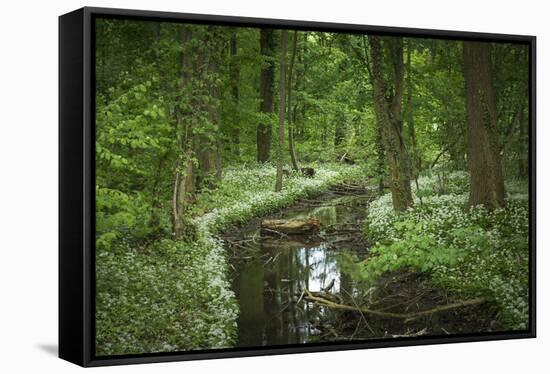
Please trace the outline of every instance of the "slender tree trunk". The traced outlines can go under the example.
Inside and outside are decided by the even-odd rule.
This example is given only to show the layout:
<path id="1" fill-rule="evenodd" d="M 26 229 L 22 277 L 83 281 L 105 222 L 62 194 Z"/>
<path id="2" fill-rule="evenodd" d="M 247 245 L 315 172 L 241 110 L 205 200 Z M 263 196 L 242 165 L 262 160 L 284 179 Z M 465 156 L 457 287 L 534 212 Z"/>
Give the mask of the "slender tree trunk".
<path id="1" fill-rule="evenodd" d="M 233 101 L 233 108 L 236 114 L 239 112 L 239 77 L 240 75 L 239 66 L 236 60 L 237 52 L 237 31 L 234 31 L 231 36 L 230 43 L 230 74 L 231 94 Z M 239 121 L 233 121 L 230 131 L 232 143 L 231 149 L 236 156 L 240 156 L 240 125 Z"/>
<path id="2" fill-rule="evenodd" d="M 286 63 L 286 53 L 287 33 L 286 29 L 281 31 L 280 56 L 280 64 L 279 68 L 280 72 L 279 89 L 279 113 L 278 136 L 277 161 L 277 168 L 276 177 L 275 192 L 279 192 L 282 188 L 283 170 L 283 158 L 284 136 L 285 108 L 285 91 L 286 81 L 285 77 Z"/>
<path id="3" fill-rule="evenodd" d="M 189 204 L 194 200 L 195 188 L 194 180 L 195 178 L 195 171 L 192 161 L 194 154 L 193 150 L 192 123 L 187 117 L 184 108 L 178 104 L 176 108 L 176 125 L 175 130 L 177 139 L 178 149 L 172 203 L 172 225 L 174 237 L 180 238 L 183 228 L 183 217 Z M 178 90 L 182 92 L 189 83 L 190 74 L 192 69 L 192 62 L 187 51 L 183 50 L 180 54 L 180 71 L 178 81 Z M 184 48 L 190 41 L 192 36 L 190 27 L 182 26 L 179 32 L 179 41 Z"/>
<path id="4" fill-rule="evenodd" d="M 420 170 L 420 158 L 418 153 L 415 127 L 414 122 L 413 99 L 412 65 L 411 57 L 412 53 L 411 41 L 409 39 L 407 47 L 407 88 L 406 111 L 407 127 L 410 144 L 410 157 L 412 165 L 412 175 L 416 181 Z"/>
<path id="5" fill-rule="evenodd" d="M 369 36 L 369 41 L 371 45 L 374 105 L 377 123 L 380 127 L 390 178 L 390 186 L 394 211 L 404 211 L 413 204 L 410 182 L 409 162 L 405 145 L 402 135 L 402 119 L 403 75 L 403 38 L 386 39 L 385 42 L 388 52 L 385 57 L 381 36 Z M 384 76 L 384 61 L 393 66 L 393 83 L 387 82 Z M 390 83 L 392 88 L 388 90 Z"/>
<path id="6" fill-rule="evenodd" d="M 164 164 L 166 159 L 166 154 L 164 154 L 159 157 L 157 167 L 155 172 L 155 176 L 151 190 L 151 209 L 149 221 L 148 226 L 154 230 L 152 231 L 157 231 L 160 227 L 160 219 L 159 212 L 161 208 L 161 202 L 160 198 L 162 177 L 162 172 L 164 168 Z"/>
<path id="7" fill-rule="evenodd" d="M 384 189 L 385 165 L 385 158 L 384 145 L 382 137 L 382 131 L 380 123 L 376 122 L 376 148 L 377 160 L 376 164 L 377 166 L 376 171 L 379 179 L 378 186 L 379 193 L 383 195 Z"/>
<path id="8" fill-rule="evenodd" d="M 483 205 L 490 209 L 501 207 L 505 205 L 505 194 L 504 183 L 500 152 L 496 130 L 497 119 L 496 102 L 493 84 L 491 50 L 493 45 L 483 42 L 464 42 L 463 47 L 465 87 L 466 97 L 466 114 L 468 126 L 468 148 L 470 175 L 470 192 L 468 206 Z"/>
<path id="9" fill-rule="evenodd" d="M 336 115 L 335 122 L 334 126 L 335 126 L 334 146 L 337 147 L 342 143 L 345 137 L 346 129 L 345 115 L 342 111 L 338 111 Z"/>
<path id="10" fill-rule="evenodd" d="M 293 42 L 292 55 L 289 67 L 288 76 L 288 89 L 287 93 L 288 99 L 287 111 L 288 117 L 288 136 L 289 148 L 292 166 L 296 172 L 299 172 L 299 168 L 295 149 L 294 140 L 294 126 L 292 106 L 292 84 L 293 70 L 296 56 L 297 46 L 297 37 L 298 39 L 297 31 L 294 31 Z"/>
<path id="11" fill-rule="evenodd" d="M 193 150 L 189 147 L 186 153 L 182 158 L 182 169 L 176 172 L 175 184 L 173 200 L 173 230 L 175 238 L 180 238 L 184 227 L 183 223 L 183 219 L 188 207 L 195 199 L 195 175 L 192 159 Z"/>
<path id="12" fill-rule="evenodd" d="M 260 113 L 265 116 L 257 126 L 257 162 L 266 162 L 270 160 L 270 154 L 272 139 L 272 125 L 270 119 L 273 109 L 273 88 L 275 69 L 273 60 L 275 47 L 274 36 L 274 30 L 270 29 L 260 29 L 260 50 L 264 60 L 264 64 L 261 69 L 260 76 Z"/>

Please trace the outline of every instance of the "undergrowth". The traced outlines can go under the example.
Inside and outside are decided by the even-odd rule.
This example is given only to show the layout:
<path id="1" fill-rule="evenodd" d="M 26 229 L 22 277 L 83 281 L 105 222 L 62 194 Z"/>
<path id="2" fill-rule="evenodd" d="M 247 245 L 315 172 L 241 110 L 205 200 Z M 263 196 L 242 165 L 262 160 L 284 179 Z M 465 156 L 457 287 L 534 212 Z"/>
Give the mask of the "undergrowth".
<path id="1" fill-rule="evenodd" d="M 299 199 L 322 192 L 332 185 L 343 181 L 360 179 L 365 174 L 358 166 L 326 165 L 317 167 L 315 177 L 309 178 L 294 174 L 284 180 L 283 189 L 280 193 L 273 192 L 275 177 L 275 167 L 268 164 L 260 166 L 244 166 L 228 168 L 220 185 L 215 190 L 204 191 L 200 194 L 187 222 L 189 236 L 185 240 L 175 241 L 167 237 L 153 241 L 149 245 L 136 246 L 132 231 L 139 228 L 142 223 L 137 220 L 122 220 L 124 227 L 115 226 L 117 235 L 110 235 L 110 231 L 99 225 L 96 243 L 96 353 L 98 356 L 232 347 L 236 339 L 238 308 L 228 280 L 228 265 L 222 241 L 215 235 L 229 226 L 286 206 Z"/>
<path id="2" fill-rule="evenodd" d="M 438 174 L 421 177 L 414 197 L 415 205 L 403 214 L 392 211 L 391 194 L 385 194 L 371 204 L 368 209 L 368 216 L 363 233 L 372 245 L 369 258 L 355 264 L 356 274 L 361 280 L 370 283 L 375 282 L 384 272 L 402 269 L 409 269 L 430 274 L 435 284 L 452 292 L 459 298 L 483 296 L 495 302 L 498 309 L 497 317 L 504 328 L 518 330 L 526 329 L 528 325 L 529 285 L 528 278 L 529 248 L 529 217 L 527 187 L 524 183 L 514 181 L 507 183 L 508 195 L 505 208 L 490 211 L 481 206 L 466 209 L 468 185 L 468 175 L 462 172 L 446 174 L 444 181 Z"/>

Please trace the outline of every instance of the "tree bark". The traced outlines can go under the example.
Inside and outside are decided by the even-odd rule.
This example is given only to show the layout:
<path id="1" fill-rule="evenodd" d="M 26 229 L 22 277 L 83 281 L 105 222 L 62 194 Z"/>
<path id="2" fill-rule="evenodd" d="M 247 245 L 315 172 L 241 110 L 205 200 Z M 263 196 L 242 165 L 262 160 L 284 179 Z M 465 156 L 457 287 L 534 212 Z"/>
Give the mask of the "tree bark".
<path id="1" fill-rule="evenodd" d="M 470 174 L 470 190 L 468 206 L 483 205 L 491 209 L 505 206 L 505 190 L 498 137 L 496 132 L 497 120 L 496 100 L 493 85 L 492 62 L 491 54 L 492 44 L 483 42 L 463 42 L 463 49 L 465 87 L 466 101 L 466 113 L 468 128 L 468 150 Z"/>
<path id="2" fill-rule="evenodd" d="M 233 109 L 237 114 L 239 110 L 239 77 L 240 75 L 239 66 L 236 60 L 237 52 L 237 31 L 234 31 L 231 36 L 230 43 L 230 73 L 231 94 L 233 101 Z M 231 148 L 233 152 L 236 156 L 240 156 L 240 124 L 237 120 L 233 122 L 230 131 L 232 141 Z"/>
<path id="3" fill-rule="evenodd" d="M 176 110 L 176 118 L 175 135 L 177 139 L 178 151 L 175 173 L 175 177 L 172 201 L 172 230 L 175 238 L 180 238 L 183 227 L 183 217 L 189 204 L 194 200 L 195 188 L 195 170 L 192 160 L 194 156 L 193 148 L 192 123 L 187 117 L 184 109 L 181 105 L 177 105 Z M 180 54 L 180 68 L 177 87 L 180 92 L 188 85 L 193 64 L 187 51 L 183 50 Z M 179 41 L 182 46 L 186 46 L 190 42 L 192 35 L 190 27 L 182 26 L 179 32 Z"/>
<path id="4" fill-rule="evenodd" d="M 220 91 L 217 82 L 219 75 L 219 60 L 221 56 L 221 51 L 223 34 L 215 26 L 210 26 L 205 33 L 202 46 L 198 55 L 201 60 L 196 73 L 200 76 L 201 82 L 204 87 L 204 96 L 208 97 L 201 99 L 200 104 L 208 122 L 202 125 L 208 130 L 197 136 L 196 153 L 199 167 L 196 184 L 196 189 L 207 188 L 215 188 L 221 180 L 221 140 L 219 135 L 220 119 L 220 112 L 218 107 L 220 99 Z"/>
<path id="5" fill-rule="evenodd" d="M 416 134 L 414 122 L 413 99 L 412 62 L 412 51 L 411 40 L 409 40 L 407 46 L 407 89 L 406 110 L 407 130 L 410 143 L 410 158 L 411 162 L 412 176 L 417 179 L 420 168 L 420 156 L 418 152 Z"/>
<path id="6" fill-rule="evenodd" d="M 265 116 L 257 126 L 257 162 L 266 162 L 270 160 L 270 154 L 272 139 L 272 127 L 270 117 L 273 111 L 273 89 L 275 68 L 274 63 L 274 52 L 275 48 L 274 33 L 273 29 L 260 29 L 260 50 L 264 60 L 264 64 L 261 69 L 260 76 L 260 113 Z"/>
<path id="7" fill-rule="evenodd" d="M 384 39 L 384 45 L 382 38 L 377 36 L 369 36 L 372 58 L 372 79 L 375 111 L 377 124 L 379 125 L 390 177 L 390 185 L 393 207 L 397 211 L 404 211 L 413 204 L 410 182 L 410 166 L 404 141 L 402 135 L 402 108 L 403 86 L 403 38 Z M 384 61 L 392 66 L 392 82 L 384 77 Z M 384 52 L 384 46 L 388 52 Z"/>
<path id="8" fill-rule="evenodd" d="M 296 56 L 297 48 L 297 37 L 298 39 L 297 31 L 294 31 L 293 44 L 292 55 L 289 67 L 288 76 L 288 89 L 287 93 L 288 99 L 287 111 L 288 117 L 288 136 L 289 148 L 292 166 L 295 171 L 298 172 L 300 171 L 297 159 L 294 142 L 294 125 L 292 107 L 292 82 L 293 70 Z"/>
<path id="9" fill-rule="evenodd" d="M 279 89 L 279 113 L 278 136 L 277 161 L 277 170 L 276 177 L 275 192 L 279 192 L 282 188 L 283 170 L 283 158 L 284 136 L 285 108 L 285 91 L 286 81 L 285 77 L 286 63 L 286 51 L 287 33 L 286 29 L 281 31 L 280 60 L 280 64 L 279 68 L 280 72 Z"/>
<path id="10" fill-rule="evenodd" d="M 383 194 L 384 188 L 384 181 L 386 168 L 385 167 L 385 159 L 384 144 L 382 138 L 382 131 L 380 123 L 376 123 L 376 154 L 377 158 L 376 163 L 376 171 L 379 179 L 378 182 L 378 190 L 380 194 Z"/>

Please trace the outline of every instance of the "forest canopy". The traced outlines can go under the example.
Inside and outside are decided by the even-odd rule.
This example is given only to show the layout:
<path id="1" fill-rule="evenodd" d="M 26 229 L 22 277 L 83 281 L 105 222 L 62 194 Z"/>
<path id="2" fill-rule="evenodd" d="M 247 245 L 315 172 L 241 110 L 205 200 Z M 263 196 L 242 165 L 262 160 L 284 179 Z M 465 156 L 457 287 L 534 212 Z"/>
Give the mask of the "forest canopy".
<path id="1" fill-rule="evenodd" d="M 229 347 L 245 344 L 241 326 L 252 309 L 237 286 L 240 268 L 229 257 L 249 239 L 234 242 L 232 253 L 224 232 L 283 210 L 295 203 L 320 199 L 337 186 L 341 194 L 370 194 L 365 202 L 351 204 L 366 214 L 347 227 L 366 252 L 348 251 L 337 260 L 353 287 L 354 303 L 330 299 L 295 286 L 284 291 L 302 294 L 298 301 L 317 308 L 339 309 L 330 303 L 369 313 L 368 290 L 387 275 L 405 271 L 427 276 L 434 287 L 454 299 L 490 304 L 483 310 L 491 329 L 522 330 L 528 325 L 529 45 L 519 43 L 485 42 L 224 26 L 97 18 L 95 27 L 96 145 L 96 354 L 105 355 Z M 250 258 L 259 258 L 267 246 L 266 241 Z M 320 218 L 322 243 L 329 229 Z M 339 278 L 337 289 L 343 294 L 344 278 Z M 262 278 L 258 297 L 265 297 Z M 341 340 L 344 333 L 340 331 L 330 339 Z"/>

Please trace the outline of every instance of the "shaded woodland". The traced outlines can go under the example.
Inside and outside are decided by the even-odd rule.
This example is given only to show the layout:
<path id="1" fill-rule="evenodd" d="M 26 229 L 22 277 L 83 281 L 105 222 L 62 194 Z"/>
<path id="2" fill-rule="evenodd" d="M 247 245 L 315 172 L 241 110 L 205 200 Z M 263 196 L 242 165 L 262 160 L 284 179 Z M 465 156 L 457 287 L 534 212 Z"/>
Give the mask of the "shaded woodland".
<path id="1" fill-rule="evenodd" d="M 278 306 L 291 311 L 306 302 L 307 308 L 331 309 L 332 317 L 354 326 L 352 338 L 378 337 L 362 315 L 377 308 L 370 290 L 389 276 L 402 273 L 429 281 L 434 296 L 428 309 L 417 311 L 422 317 L 443 306 L 437 303 L 449 296 L 448 310 L 483 303 L 488 323 L 470 330 L 458 326 L 455 332 L 478 332 L 498 325 L 500 330 L 523 329 L 527 324 L 528 296 L 529 45 L 387 36 L 100 19 L 96 20 L 96 170 L 97 352 L 101 355 L 187 350 L 245 345 L 239 334 L 243 315 L 262 329 L 241 294 L 265 295 L 263 276 L 273 291 L 297 294 Z M 284 289 L 280 271 L 259 270 L 263 266 L 276 266 L 284 258 L 299 264 L 300 272 L 313 272 L 307 248 L 330 259 L 344 273 L 331 288 L 326 273 L 318 289 L 309 289 L 309 281 Z M 310 207 L 291 219 L 316 225 L 291 253 L 287 232 L 255 248 L 257 236 L 248 236 L 252 226 L 259 231 L 276 218 L 279 229 L 288 223 L 285 208 L 309 202 Z M 346 225 L 321 218 L 321 207 L 345 205 L 341 195 L 360 197 L 349 203 L 366 214 L 345 212 Z M 346 326 L 331 335 L 319 327 L 312 328 L 286 343 L 349 339 Z M 414 333 L 399 324 L 393 335 L 435 333 L 419 322 Z M 233 261 L 252 258 L 258 268 L 250 270 Z M 245 282 L 253 288 L 243 289 L 240 268 L 252 274 Z M 353 247 L 340 248 L 340 244 L 354 240 Z M 299 236 L 310 229 L 298 229 Z"/>

